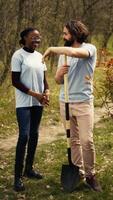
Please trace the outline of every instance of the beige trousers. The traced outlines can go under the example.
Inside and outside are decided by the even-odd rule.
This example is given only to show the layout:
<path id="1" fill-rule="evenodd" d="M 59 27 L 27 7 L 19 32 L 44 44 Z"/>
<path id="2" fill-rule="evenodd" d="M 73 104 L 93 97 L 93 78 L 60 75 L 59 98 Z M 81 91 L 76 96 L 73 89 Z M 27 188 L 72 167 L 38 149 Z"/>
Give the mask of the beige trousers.
<path id="1" fill-rule="evenodd" d="M 80 172 L 86 176 L 94 175 L 95 173 L 95 151 L 93 139 L 93 134 L 94 114 L 94 109 L 93 102 L 91 99 L 90 101 L 77 103 L 71 103 L 69 104 L 70 118 L 70 130 L 71 148 L 71 152 L 72 162 L 80 168 Z M 61 117 L 65 128 L 65 103 L 61 102 L 60 103 L 60 109 Z"/>

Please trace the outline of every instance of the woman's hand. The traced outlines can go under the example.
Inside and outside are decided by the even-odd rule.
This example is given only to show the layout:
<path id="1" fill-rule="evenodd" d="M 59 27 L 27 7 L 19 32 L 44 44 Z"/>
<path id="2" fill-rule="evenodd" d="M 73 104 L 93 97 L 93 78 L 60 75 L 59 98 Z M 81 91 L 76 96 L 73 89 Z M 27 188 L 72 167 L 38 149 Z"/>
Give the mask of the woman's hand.
<path id="1" fill-rule="evenodd" d="M 27 94 L 36 98 L 41 104 L 45 106 L 48 105 L 49 105 L 49 101 L 46 94 L 44 93 L 38 93 L 31 90 L 29 90 Z"/>
<path id="2" fill-rule="evenodd" d="M 35 98 L 44 106 L 48 106 L 49 104 L 49 99 L 48 99 L 46 94 L 44 93 L 36 93 Z"/>

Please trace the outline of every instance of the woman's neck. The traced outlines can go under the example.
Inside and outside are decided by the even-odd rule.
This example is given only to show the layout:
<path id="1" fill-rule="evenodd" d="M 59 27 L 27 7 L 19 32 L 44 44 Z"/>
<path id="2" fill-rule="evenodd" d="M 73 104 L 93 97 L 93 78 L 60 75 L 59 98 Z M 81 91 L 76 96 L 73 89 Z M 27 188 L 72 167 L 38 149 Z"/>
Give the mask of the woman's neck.
<path id="1" fill-rule="evenodd" d="M 35 52 L 34 51 L 34 50 L 29 48 L 29 47 L 24 46 L 23 49 L 28 52 L 31 53 Z"/>

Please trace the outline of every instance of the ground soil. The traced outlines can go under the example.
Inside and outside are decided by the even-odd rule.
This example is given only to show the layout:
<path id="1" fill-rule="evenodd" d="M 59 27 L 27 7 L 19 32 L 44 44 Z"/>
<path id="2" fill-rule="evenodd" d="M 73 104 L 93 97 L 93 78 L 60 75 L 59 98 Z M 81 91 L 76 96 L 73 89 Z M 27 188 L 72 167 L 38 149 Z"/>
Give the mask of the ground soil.
<path id="1" fill-rule="evenodd" d="M 40 128 L 39 145 L 43 144 L 50 143 L 58 139 L 65 138 L 65 132 L 62 124 L 60 123 L 59 123 L 56 125 L 41 126 Z M 10 136 L 6 139 L 1 139 L 0 144 L 0 150 L 8 151 L 12 148 L 16 146 L 16 143 L 18 135 L 15 134 L 15 135 Z M 94 117 L 95 124 L 99 124 L 98 123 L 101 119 L 101 118 L 106 116 L 106 112 L 105 108 L 95 108 L 95 119 Z"/>

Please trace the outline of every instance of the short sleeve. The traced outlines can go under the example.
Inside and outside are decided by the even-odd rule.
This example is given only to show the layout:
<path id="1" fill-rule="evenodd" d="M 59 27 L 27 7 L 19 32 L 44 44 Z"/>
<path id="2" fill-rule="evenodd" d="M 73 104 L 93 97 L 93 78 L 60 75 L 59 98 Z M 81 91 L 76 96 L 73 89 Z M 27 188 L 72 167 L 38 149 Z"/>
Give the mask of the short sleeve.
<path id="1" fill-rule="evenodd" d="M 64 61 L 64 55 L 60 55 L 58 61 L 58 68 L 62 66 L 62 64 L 63 66 L 65 62 Z"/>
<path id="2" fill-rule="evenodd" d="M 21 72 L 21 66 L 22 62 L 20 58 L 16 55 L 14 54 L 16 53 L 14 53 L 11 60 L 11 71 L 17 72 Z"/>
<path id="3" fill-rule="evenodd" d="M 91 57 L 95 55 L 96 55 L 96 53 L 97 51 L 95 46 L 91 44 L 88 44 L 82 47 L 82 48 L 86 49 L 89 53 L 89 57 Z"/>

